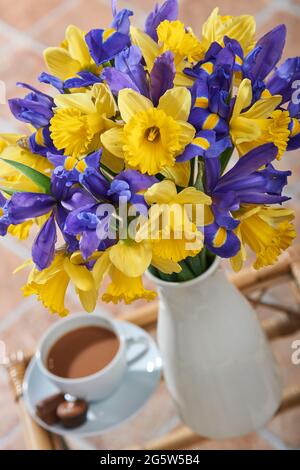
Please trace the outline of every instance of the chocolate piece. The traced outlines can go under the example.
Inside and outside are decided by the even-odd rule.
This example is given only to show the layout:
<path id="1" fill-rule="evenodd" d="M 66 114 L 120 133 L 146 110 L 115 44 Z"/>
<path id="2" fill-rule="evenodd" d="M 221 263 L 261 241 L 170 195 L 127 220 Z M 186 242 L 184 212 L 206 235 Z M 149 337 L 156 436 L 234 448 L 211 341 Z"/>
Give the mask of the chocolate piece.
<path id="1" fill-rule="evenodd" d="M 71 401 L 65 401 L 58 406 L 57 411 L 57 415 L 61 421 L 62 425 L 66 428 L 75 428 L 81 426 L 86 420 L 87 415 L 88 407 L 87 403 L 83 400 L 78 400 Z"/>
<path id="2" fill-rule="evenodd" d="M 56 424 L 59 420 L 56 411 L 59 405 L 64 402 L 64 394 L 60 393 L 48 397 L 40 401 L 36 405 L 36 413 L 39 418 L 47 424 L 50 425 Z"/>

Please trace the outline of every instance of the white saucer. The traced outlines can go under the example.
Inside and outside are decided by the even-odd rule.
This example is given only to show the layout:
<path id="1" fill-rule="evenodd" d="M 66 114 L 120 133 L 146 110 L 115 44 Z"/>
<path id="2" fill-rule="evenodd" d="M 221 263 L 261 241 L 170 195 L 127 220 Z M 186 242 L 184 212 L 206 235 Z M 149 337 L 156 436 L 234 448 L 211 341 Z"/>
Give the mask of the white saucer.
<path id="1" fill-rule="evenodd" d="M 59 435 L 70 436 L 89 436 L 102 434 L 123 423 L 134 416 L 145 404 L 152 395 L 159 383 L 161 372 L 161 359 L 156 345 L 150 335 L 142 329 L 130 323 L 124 322 L 119 322 L 119 327 L 126 336 L 148 337 L 149 345 L 149 349 L 142 357 L 129 366 L 121 385 L 111 397 L 102 401 L 90 404 L 86 423 L 79 427 L 71 430 L 63 428 L 61 424 L 50 426 L 39 419 L 36 415 L 35 410 L 35 406 L 38 401 L 58 392 L 56 388 L 41 372 L 34 357 L 28 367 L 25 375 L 23 387 L 25 403 L 30 414 L 39 425 L 48 430 Z M 132 346 L 132 352 L 134 355 L 134 347 L 140 348 L 138 346 Z"/>

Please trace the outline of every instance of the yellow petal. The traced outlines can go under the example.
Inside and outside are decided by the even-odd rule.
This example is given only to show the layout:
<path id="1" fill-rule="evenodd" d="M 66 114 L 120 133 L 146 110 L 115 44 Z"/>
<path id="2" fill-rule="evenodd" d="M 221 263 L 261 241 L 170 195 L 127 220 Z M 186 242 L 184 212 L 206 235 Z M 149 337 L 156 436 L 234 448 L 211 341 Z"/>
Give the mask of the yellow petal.
<path id="1" fill-rule="evenodd" d="M 87 45 L 85 41 L 84 34 L 79 28 L 73 25 L 68 25 L 66 32 L 66 39 L 68 43 L 68 49 L 70 54 L 72 58 L 78 61 L 83 66 L 84 66 L 90 63 L 91 59 Z"/>
<path id="2" fill-rule="evenodd" d="M 25 240 L 28 238 L 30 231 L 31 228 L 33 224 L 33 221 L 27 221 L 23 223 L 18 225 L 10 225 L 8 229 L 8 233 L 10 233 L 10 235 L 15 236 L 20 240 Z"/>
<path id="3" fill-rule="evenodd" d="M 91 98 L 91 92 L 87 92 L 85 93 L 59 94 L 55 97 L 54 101 L 56 106 L 60 108 L 74 108 L 79 110 L 85 114 L 94 113 L 95 111 L 95 106 Z"/>
<path id="4" fill-rule="evenodd" d="M 148 35 L 137 28 L 131 26 L 130 31 L 131 38 L 133 44 L 139 47 L 145 60 L 147 68 L 150 73 L 152 69 L 156 58 L 156 57 L 160 55 L 159 45 Z"/>
<path id="5" fill-rule="evenodd" d="M 94 279 L 91 272 L 84 266 L 76 265 L 70 262 L 69 258 L 65 258 L 64 263 L 64 268 L 66 272 L 76 287 L 77 288 L 83 291 L 90 291 L 95 289 L 95 284 Z"/>
<path id="6" fill-rule="evenodd" d="M 252 142 L 258 139 L 261 134 L 261 130 L 257 121 L 252 119 L 245 119 L 242 114 L 241 116 L 231 120 L 230 125 L 230 132 L 232 139 L 236 145 L 238 145 L 244 142 Z"/>
<path id="7" fill-rule="evenodd" d="M 211 205 L 212 202 L 211 197 L 193 187 L 188 187 L 183 190 L 178 194 L 176 198 L 176 202 L 180 204 L 198 204 L 203 205 L 201 204 Z"/>
<path id="8" fill-rule="evenodd" d="M 97 112 L 108 117 L 111 117 L 115 115 L 117 111 L 117 106 L 114 98 L 108 86 L 103 83 L 98 83 L 93 85 L 91 92 L 91 96 L 92 100 L 95 104 L 95 109 L 96 107 Z"/>
<path id="9" fill-rule="evenodd" d="M 51 137 L 57 149 L 64 150 L 65 155 L 77 158 L 89 152 L 88 149 L 92 142 L 94 135 L 94 128 L 90 127 L 87 117 L 81 113 L 81 111 L 75 108 L 58 108 L 51 120 L 50 125 L 50 129 Z M 96 116 L 99 120 L 99 128 L 101 125 L 101 116 Z"/>
<path id="10" fill-rule="evenodd" d="M 239 88 L 238 91 L 236 100 L 235 105 L 233 110 L 232 119 L 240 115 L 243 110 L 244 109 L 250 106 L 252 99 L 252 88 L 251 81 L 248 79 L 244 79 L 241 83 Z"/>
<path id="11" fill-rule="evenodd" d="M 97 302 L 98 294 L 97 290 L 96 289 L 88 291 L 82 291 L 76 288 L 76 292 L 78 295 L 83 308 L 87 311 L 85 312 L 91 313 L 95 310 Z"/>
<path id="12" fill-rule="evenodd" d="M 84 260 L 81 252 L 80 251 L 76 251 L 70 256 L 70 260 L 72 264 L 79 265 L 84 263 Z"/>
<path id="13" fill-rule="evenodd" d="M 63 80 L 74 77 L 80 70 L 81 66 L 80 62 L 72 58 L 69 52 L 63 48 L 55 47 L 49 47 L 44 52 L 44 59 L 48 68 L 50 73 Z"/>
<path id="14" fill-rule="evenodd" d="M 137 92 L 131 89 L 126 88 L 119 92 L 118 102 L 120 113 L 122 118 L 126 123 L 137 113 L 141 111 L 146 111 L 150 108 L 153 108 L 153 104 L 149 99 Z"/>
<path id="15" fill-rule="evenodd" d="M 236 236 L 240 239 L 241 243 L 241 247 L 239 251 L 235 256 L 230 259 L 231 266 L 232 268 L 235 272 L 239 272 L 242 268 L 245 261 L 246 261 L 247 255 L 244 243 L 243 242 L 241 235 L 241 230 L 239 226 L 236 231 Z"/>
<path id="16" fill-rule="evenodd" d="M 114 155 L 106 149 L 104 147 L 101 159 L 102 164 L 117 174 L 124 170 L 124 160 Z"/>
<path id="17" fill-rule="evenodd" d="M 177 71 L 174 80 L 174 85 L 180 87 L 192 87 L 194 83 L 195 80 L 187 75 L 182 71 L 178 70 L 178 68 L 181 68 L 180 64 L 177 68 Z M 187 64 L 185 61 L 184 63 L 184 68 L 188 67 L 187 66 Z"/>
<path id="18" fill-rule="evenodd" d="M 192 141 L 194 137 L 196 132 L 194 127 L 190 124 L 186 122 L 182 121 L 177 121 L 177 122 L 180 126 L 179 143 L 180 141 L 181 146 L 181 150 L 183 153 L 184 148 Z"/>
<path id="19" fill-rule="evenodd" d="M 148 268 L 151 262 L 152 254 L 152 250 L 150 244 L 143 242 L 144 243 L 139 243 L 123 241 L 120 241 L 109 250 L 109 254 L 110 260 L 116 268 L 127 276 L 132 277 L 137 277 L 142 275 Z"/>
<path id="20" fill-rule="evenodd" d="M 230 259 L 231 266 L 232 268 L 235 272 L 239 272 L 242 268 L 245 261 L 242 254 L 242 250 L 240 250 L 235 256 Z"/>
<path id="21" fill-rule="evenodd" d="M 204 207 L 204 225 L 209 225 L 213 223 L 214 221 L 214 215 L 210 207 L 206 205 Z M 198 226 L 199 228 L 200 224 L 199 221 L 195 221 L 197 227 Z"/>
<path id="22" fill-rule="evenodd" d="M 118 127 L 116 127 L 104 132 L 101 136 L 101 140 L 102 144 L 106 150 L 115 156 L 121 159 L 124 159 L 124 155 L 123 148 L 124 144 L 123 129 Z"/>
<path id="23" fill-rule="evenodd" d="M 219 44 L 224 45 L 224 36 L 237 40 L 241 45 L 245 54 L 245 55 L 254 47 L 255 41 L 255 32 L 256 26 L 254 17 L 249 15 L 243 15 L 235 17 L 233 16 L 223 16 L 219 15 L 219 9 L 215 8 L 208 19 L 204 24 L 202 29 L 203 39 L 202 43 L 207 51 L 212 42 L 217 41 Z"/>
<path id="24" fill-rule="evenodd" d="M 95 282 L 96 288 L 99 288 L 101 284 L 111 265 L 111 263 L 108 252 L 104 252 L 101 257 L 97 260 L 95 264 L 92 272 Z"/>
<path id="25" fill-rule="evenodd" d="M 182 87 L 177 87 L 169 90 L 160 98 L 158 108 L 163 110 L 168 115 L 172 117 L 176 120 L 183 121 L 187 121 L 190 113 L 191 107 L 191 95 L 190 91 L 186 88 Z"/>
<path id="26" fill-rule="evenodd" d="M 285 208 L 277 207 L 276 208 L 270 207 L 264 207 L 262 206 L 260 212 L 259 210 L 260 217 L 264 219 L 265 220 L 272 218 L 274 218 L 278 223 L 278 219 L 279 219 L 283 218 L 284 220 L 289 221 L 293 220 L 295 218 L 295 214 L 294 210 Z"/>
<path id="27" fill-rule="evenodd" d="M 19 266 L 13 271 L 13 274 L 17 274 L 18 273 L 24 269 L 30 266 L 32 266 L 33 262 L 32 259 L 30 259 L 26 261 L 21 265 Z"/>
<path id="28" fill-rule="evenodd" d="M 258 100 L 247 112 L 243 113 L 243 117 L 250 119 L 252 119 L 269 118 L 272 113 L 280 104 L 283 98 L 279 95 L 275 95 L 277 96 L 274 96 Z"/>
<path id="29" fill-rule="evenodd" d="M 241 45 L 245 55 L 254 47 L 255 41 L 256 22 L 254 17 L 250 15 L 242 15 L 238 17 L 234 17 L 233 21 L 231 26 L 224 31 L 224 35 L 237 40 Z"/>
<path id="30" fill-rule="evenodd" d="M 152 186 L 145 192 L 144 197 L 148 204 L 164 204 L 168 203 L 172 201 L 176 198 L 177 194 L 176 186 L 174 182 L 169 180 L 164 180 L 164 181 L 157 183 Z"/>
<path id="31" fill-rule="evenodd" d="M 219 12 L 219 8 L 217 6 L 216 9 L 215 7 L 205 23 L 203 24 L 202 29 L 202 34 L 206 41 L 210 44 L 215 40 L 215 24 L 217 20 Z"/>
<path id="32" fill-rule="evenodd" d="M 181 187 L 185 187 L 189 184 L 190 174 L 190 162 L 188 161 L 186 162 L 180 163 L 176 163 L 174 166 L 170 167 L 165 167 L 161 172 L 166 178 L 171 180 L 175 182 L 175 184 Z"/>
<path id="33" fill-rule="evenodd" d="M 148 290 L 144 288 L 141 276 L 133 278 L 126 276 L 115 268 L 111 268 L 110 274 L 112 281 L 102 298 L 104 302 L 110 302 L 117 303 L 123 301 L 128 304 L 138 299 L 144 299 L 148 301 L 152 301 L 156 297 L 156 293 L 152 291 Z"/>
<path id="34" fill-rule="evenodd" d="M 202 243 L 203 235 L 199 232 L 195 231 L 195 232 L 189 234 L 185 231 L 184 233 L 189 236 L 189 239 L 182 236 L 182 232 L 178 234 L 178 238 L 174 236 L 169 239 L 161 239 L 158 241 L 153 241 L 153 254 L 164 259 L 168 259 L 177 262 L 184 260 L 187 256 L 194 256 L 200 252 L 203 247 L 203 241 Z"/>
<path id="35" fill-rule="evenodd" d="M 23 290 L 24 296 L 32 295 L 36 295 L 39 301 L 43 304 L 45 308 L 49 309 L 51 313 L 58 314 L 63 317 L 67 315 L 69 311 L 64 304 L 66 292 L 69 282 L 69 278 L 65 272 L 66 271 L 59 271 L 54 275 L 46 280 L 47 282 L 40 284 L 36 282 L 32 281 L 32 276 L 30 276 L 28 284 L 24 286 Z"/>
<path id="36" fill-rule="evenodd" d="M 148 218 L 145 220 L 141 220 L 140 224 L 138 227 L 137 232 L 135 236 L 135 242 L 139 243 L 145 240 L 159 239 L 160 235 L 160 225 L 159 220 L 162 213 L 163 213 L 164 205 L 156 204 L 150 208 Z"/>
<path id="37" fill-rule="evenodd" d="M 165 274 L 180 273 L 182 270 L 181 266 L 177 263 L 171 260 L 169 260 L 163 259 L 157 256 L 153 256 L 151 265 L 153 266 Z"/>

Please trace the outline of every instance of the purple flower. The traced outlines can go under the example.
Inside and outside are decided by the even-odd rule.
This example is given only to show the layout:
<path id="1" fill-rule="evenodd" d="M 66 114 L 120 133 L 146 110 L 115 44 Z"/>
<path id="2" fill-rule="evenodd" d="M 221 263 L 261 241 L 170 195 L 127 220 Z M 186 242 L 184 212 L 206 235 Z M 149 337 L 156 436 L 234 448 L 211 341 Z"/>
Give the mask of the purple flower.
<path id="1" fill-rule="evenodd" d="M 160 23 L 165 20 L 173 21 L 177 19 L 178 15 L 178 0 L 166 0 L 162 6 L 156 5 L 154 11 L 150 13 L 146 20 L 145 27 L 145 31 L 153 40 L 157 41 L 158 39 L 157 33 L 157 29 Z"/>
<path id="2" fill-rule="evenodd" d="M 281 65 L 278 68 L 271 77 L 267 80 L 267 87 L 272 95 L 280 94 L 283 98 L 282 104 L 291 100 L 292 94 L 294 90 L 292 86 L 293 82 L 300 79 L 300 57 L 296 57 L 294 58 L 289 58 Z"/>
<path id="3" fill-rule="evenodd" d="M 60 93 L 63 93 L 64 92 L 63 87 L 64 89 L 64 85 L 63 81 L 56 77 L 48 73 L 44 72 L 42 72 L 38 78 L 38 80 L 42 83 L 48 84 L 52 86 L 57 89 Z"/>
<path id="4" fill-rule="evenodd" d="M 119 32 L 125 35 L 129 35 L 130 29 L 130 18 L 133 14 L 133 12 L 127 9 L 123 9 L 118 12 L 115 9 L 114 14 L 114 18 L 111 27 L 115 29 Z"/>
<path id="5" fill-rule="evenodd" d="M 217 224 L 215 221 L 214 223 L 209 225 L 205 227 L 204 232 L 204 241 L 205 245 L 210 251 L 218 256 L 225 258 L 230 258 L 234 256 L 239 252 L 240 248 L 240 241 L 233 231 Z M 217 243 L 217 238 L 220 230 L 222 230 L 222 243 Z"/>
<path id="6" fill-rule="evenodd" d="M 49 152 L 47 154 L 47 159 L 51 162 L 54 167 L 63 167 L 65 171 L 68 175 L 68 180 L 73 182 L 73 183 L 77 182 L 78 183 L 82 174 L 84 170 L 83 169 L 93 168 L 97 170 L 100 168 L 100 161 L 102 153 L 102 150 L 98 150 L 81 159 L 77 163 L 71 170 L 67 170 L 66 165 L 66 161 L 67 163 L 69 157 L 61 154 L 56 154 Z"/>
<path id="7" fill-rule="evenodd" d="M 291 117 L 291 121 L 289 125 L 289 129 L 291 133 L 290 138 L 288 144 L 287 150 L 295 150 L 299 148 L 300 148 L 300 133 L 299 129 L 300 113 L 300 102 L 296 103 L 290 102 L 288 108 Z M 299 90 L 298 88 L 297 94 L 300 96 L 299 94 Z"/>
<path id="8" fill-rule="evenodd" d="M 93 195 L 96 200 L 100 201 L 106 199 L 107 193 L 109 188 L 109 184 L 103 175 L 101 175 L 99 171 L 92 167 L 88 167 L 83 174 L 80 174 L 79 179 L 80 183 Z"/>
<path id="9" fill-rule="evenodd" d="M 144 96 L 149 97 L 147 77 L 144 67 L 142 63 L 143 58 L 140 49 L 136 46 L 130 46 L 116 55 L 114 67 L 106 67 L 101 74 L 101 78 L 107 82 L 113 94 L 117 95 L 121 89 L 130 88 L 143 94 Z"/>
<path id="10" fill-rule="evenodd" d="M 91 72 L 87 71 L 80 71 L 82 72 L 78 72 L 77 77 L 72 78 L 65 81 L 63 86 L 67 89 L 78 88 L 80 88 L 92 86 L 97 83 L 101 83 L 103 81 L 98 76 Z"/>
<path id="11" fill-rule="evenodd" d="M 286 38 L 286 29 L 285 25 L 281 24 L 262 37 L 257 43 L 255 49 L 246 56 L 243 66 L 244 77 L 249 78 L 253 81 L 260 80 L 264 80 L 275 67 L 281 58 L 285 44 Z"/>
<path id="12" fill-rule="evenodd" d="M 182 162 L 190 160 L 198 156 L 203 157 L 211 158 L 220 156 L 226 149 L 232 147 L 231 138 L 227 136 L 223 138 L 218 141 L 216 139 L 216 133 L 213 131 L 199 131 L 196 135 L 191 144 L 186 147 L 184 153 L 177 158 L 177 162 Z"/>
<path id="13" fill-rule="evenodd" d="M 121 33 L 117 31 L 112 33 L 111 35 L 106 36 L 106 31 L 102 29 L 94 29 L 89 32 L 86 36 L 86 42 L 88 46 L 91 55 L 95 62 L 98 66 L 113 59 L 117 54 L 130 45 L 130 37 Z"/>
<path id="14" fill-rule="evenodd" d="M 32 249 L 32 258 L 36 265 L 39 270 L 43 270 L 50 265 L 54 257 L 55 251 L 55 246 L 57 239 L 56 227 L 55 222 L 54 214 L 52 213 L 41 229 L 34 242 Z"/>
<path id="15" fill-rule="evenodd" d="M 239 51 L 239 44 L 235 41 L 227 39 L 224 40 L 227 45 L 223 48 L 218 43 L 213 43 L 205 56 L 205 60 L 200 62 L 192 69 L 186 69 L 185 72 L 197 79 L 194 84 L 191 91 L 193 100 L 189 121 L 198 131 L 213 131 L 217 134 L 218 140 L 223 137 L 229 135 L 228 119 L 230 115 L 231 109 L 230 95 L 232 86 L 233 74 L 236 68 L 236 56 Z"/>
<path id="16" fill-rule="evenodd" d="M 112 196 L 118 200 L 120 199 L 118 198 L 125 198 L 129 202 L 132 196 L 130 189 L 129 183 L 127 181 L 114 179 L 116 180 L 113 180 L 107 193 L 108 196 Z"/>
<path id="17" fill-rule="evenodd" d="M 2 215 L 4 216 L 0 217 L 0 236 L 5 236 L 7 233 L 8 228 L 10 224 L 10 223 L 6 215 Z M 0 208 L 3 210 L 5 207 L 7 203 L 7 200 L 1 192 L 0 193 Z"/>
<path id="18" fill-rule="evenodd" d="M 80 236 L 79 248 L 83 256 L 86 260 L 97 250 L 101 249 L 101 245 L 106 241 L 109 236 L 110 230 L 109 226 L 111 214 L 104 214 L 98 215 L 101 204 L 96 204 L 88 206 L 70 212 L 65 221 L 64 231 L 74 237 Z"/>
<path id="19" fill-rule="evenodd" d="M 24 222 L 50 213 L 50 217 L 41 229 L 32 247 L 32 257 L 37 266 L 41 270 L 46 268 L 51 264 L 54 255 L 56 239 L 57 240 L 55 220 L 62 231 L 68 248 L 72 251 L 78 248 L 78 243 L 75 237 L 71 237 L 62 230 L 69 210 L 78 209 L 78 205 L 90 205 L 96 201 L 81 188 L 74 186 L 72 182 L 68 180 L 68 174 L 63 167 L 57 167 L 54 171 L 51 180 L 51 194 L 35 193 L 30 193 L 26 192 L 13 194 L 11 198 L 4 206 L 4 214 L 5 222 L 10 224 L 17 225 Z"/>
<path id="20" fill-rule="evenodd" d="M 46 214 L 52 210 L 55 204 L 55 200 L 53 196 L 48 194 L 34 193 L 25 192 L 21 193 L 17 193 L 13 194 L 7 205 L 5 212 L 9 219 L 11 224 L 17 225 L 26 221 Z"/>
<path id="21" fill-rule="evenodd" d="M 94 251 L 115 242 L 114 237 L 111 237 L 110 222 L 113 211 L 114 204 L 118 204 L 124 198 L 126 203 L 135 204 L 140 204 L 147 207 L 143 195 L 138 193 L 147 189 L 159 181 L 154 177 L 143 175 L 135 170 L 126 170 L 120 173 L 109 185 L 102 180 L 102 176 L 98 172 L 98 178 L 95 172 L 88 170 L 85 174 L 82 180 L 85 187 L 96 197 L 97 201 L 93 200 L 87 204 L 77 204 L 77 208 L 68 214 L 66 219 L 64 229 L 65 232 L 75 237 L 80 236 L 79 247 L 84 258 L 87 259 L 92 255 Z M 107 204 L 112 204 L 110 213 Z M 102 202 L 98 201 L 102 198 Z"/>
<path id="22" fill-rule="evenodd" d="M 18 83 L 18 85 L 29 89 L 32 91 L 23 99 L 17 98 L 9 100 L 10 109 L 13 115 L 20 121 L 28 123 L 32 125 L 38 129 L 47 125 L 48 125 L 50 120 L 53 116 L 53 111 L 54 103 L 53 98 L 45 94 L 26 84 Z"/>
<path id="23" fill-rule="evenodd" d="M 218 158 L 205 158 L 206 180 L 206 187 L 207 193 L 211 195 L 214 200 L 221 204 L 223 208 L 230 210 L 237 210 L 241 204 L 275 204 L 287 201 L 289 198 L 281 195 L 282 190 L 287 181 L 286 177 L 290 175 L 290 172 L 285 172 L 275 171 L 273 167 L 267 169 L 262 171 L 258 170 L 264 165 L 269 165 L 277 156 L 277 148 L 273 143 L 268 143 L 254 149 L 239 159 L 235 166 L 224 175 L 220 177 L 220 162 Z"/>
<path id="24" fill-rule="evenodd" d="M 63 150 L 60 151 L 56 149 L 51 138 L 49 127 L 49 124 L 43 128 L 39 129 L 39 131 L 32 134 L 29 138 L 29 148 L 32 153 L 40 155 L 47 157 L 47 155 L 50 151 L 50 153 L 63 154 Z M 42 139 L 42 144 L 41 142 Z"/>
<path id="25" fill-rule="evenodd" d="M 158 182 L 158 181 L 155 177 L 142 174 L 136 170 L 125 170 L 118 175 L 113 181 L 108 192 L 108 195 L 111 196 L 114 202 L 118 202 L 119 197 L 126 197 L 127 201 L 133 204 L 139 204 L 146 205 L 143 195 L 141 192 L 145 191 L 154 184 Z"/>
<path id="26" fill-rule="evenodd" d="M 156 107 L 161 96 L 163 96 L 166 91 L 174 87 L 174 80 L 176 72 L 174 61 L 174 56 L 172 52 L 167 51 L 160 56 L 156 58 L 153 68 L 150 75 L 151 93 L 152 101 Z"/>
<path id="27" fill-rule="evenodd" d="M 93 29 L 86 35 L 85 39 L 92 57 L 98 66 L 113 59 L 119 53 L 131 45 L 131 40 L 129 35 L 130 23 L 129 17 L 133 15 L 131 10 L 124 9 L 117 13 L 115 2 L 113 5 L 113 10 L 114 18 L 110 30 L 98 29 Z"/>
<path id="28" fill-rule="evenodd" d="M 271 163 L 276 158 L 277 152 L 277 148 L 273 143 L 266 144 L 254 149 L 239 159 L 235 166 L 221 177 L 221 171 L 220 158 L 213 156 L 204 155 L 205 167 L 205 186 L 206 191 L 212 198 L 213 203 L 211 207 L 215 221 L 204 229 L 205 238 L 205 243 L 212 252 L 218 255 L 226 258 L 234 256 L 239 250 L 240 244 L 238 239 L 233 232 L 239 224 L 238 220 L 232 217 L 231 212 L 239 209 L 242 204 L 278 204 L 286 201 L 290 198 L 281 195 L 283 188 L 287 182 L 287 177 L 292 173 L 275 170 Z M 259 169 L 266 164 L 264 171 Z M 222 237 L 218 238 L 221 229 L 222 231 Z"/>

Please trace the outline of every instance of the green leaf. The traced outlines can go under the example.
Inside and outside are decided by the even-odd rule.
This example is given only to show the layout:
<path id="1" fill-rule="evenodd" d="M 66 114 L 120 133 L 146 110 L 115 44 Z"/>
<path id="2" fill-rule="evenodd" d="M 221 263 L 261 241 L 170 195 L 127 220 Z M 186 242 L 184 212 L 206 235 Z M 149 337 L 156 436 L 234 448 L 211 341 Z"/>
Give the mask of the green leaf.
<path id="1" fill-rule="evenodd" d="M 6 163 L 19 171 L 27 177 L 32 181 L 44 192 L 49 194 L 50 193 L 50 189 L 51 181 L 49 177 L 30 167 L 17 161 L 4 159 L 5 158 L 0 158 L 0 160 L 4 161 Z"/>
<path id="2" fill-rule="evenodd" d="M 229 147 L 231 148 L 228 148 L 222 153 L 220 157 L 221 167 L 221 174 L 223 174 L 232 156 L 234 149 L 234 147 Z"/>
<path id="3" fill-rule="evenodd" d="M 11 188 L 4 187 L 0 186 L 0 191 L 7 194 L 7 195 L 11 196 L 15 193 L 20 192 L 24 192 L 24 191 Z"/>

